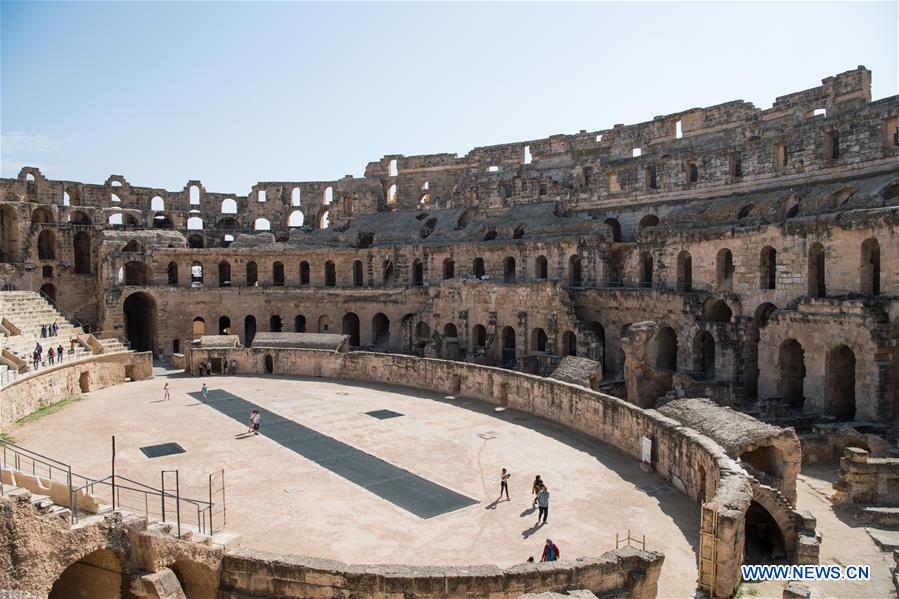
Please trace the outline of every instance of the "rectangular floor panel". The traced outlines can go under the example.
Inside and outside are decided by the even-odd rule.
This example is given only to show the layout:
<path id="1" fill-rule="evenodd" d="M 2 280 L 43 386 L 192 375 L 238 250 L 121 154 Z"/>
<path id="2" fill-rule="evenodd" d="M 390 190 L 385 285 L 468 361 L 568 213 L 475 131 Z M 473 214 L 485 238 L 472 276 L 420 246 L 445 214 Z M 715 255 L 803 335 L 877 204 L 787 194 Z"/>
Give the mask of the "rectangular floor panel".
<path id="1" fill-rule="evenodd" d="M 243 424 L 248 423 L 252 409 L 258 410 L 261 418 L 260 434 L 269 438 L 286 448 L 405 510 L 421 518 L 429 518 L 470 506 L 478 502 L 351 446 L 311 429 L 226 391 L 218 389 L 209 389 L 208 394 L 209 400 L 207 405 Z M 202 392 L 193 392 L 188 395 L 202 402 Z"/>

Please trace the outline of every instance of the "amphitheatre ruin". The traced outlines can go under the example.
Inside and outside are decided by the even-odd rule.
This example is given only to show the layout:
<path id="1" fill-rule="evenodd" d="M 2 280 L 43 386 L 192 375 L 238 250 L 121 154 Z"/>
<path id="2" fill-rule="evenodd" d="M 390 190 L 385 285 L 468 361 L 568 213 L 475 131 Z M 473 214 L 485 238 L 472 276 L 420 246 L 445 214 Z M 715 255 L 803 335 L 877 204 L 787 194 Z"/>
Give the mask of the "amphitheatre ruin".
<path id="1" fill-rule="evenodd" d="M 100 598 L 521 597 L 896 597 L 899 578 L 899 96 L 871 99 L 871 72 L 861 65 L 761 108 L 741 100 L 659 116 L 647 122 L 472 149 L 468 154 L 388 155 L 365 166 L 364 176 L 328 181 L 260 181 L 245 195 L 209 190 L 197 179 L 176 191 L 137 185 L 118 173 L 97 184 L 49 179 L 32 166 L 0 185 L 0 597 Z M 740 578 L 742 564 L 869 564 L 870 580 L 754 583 Z M 530 484 L 540 473 L 551 495 L 548 521 L 538 523 Z M 559 561 L 539 561 L 547 537 L 560 547 Z M 499 499 L 500 469 L 510 470 L 510 500 Z M 247 430 L 251 409 L 262 414 L 259 436 Z"/>

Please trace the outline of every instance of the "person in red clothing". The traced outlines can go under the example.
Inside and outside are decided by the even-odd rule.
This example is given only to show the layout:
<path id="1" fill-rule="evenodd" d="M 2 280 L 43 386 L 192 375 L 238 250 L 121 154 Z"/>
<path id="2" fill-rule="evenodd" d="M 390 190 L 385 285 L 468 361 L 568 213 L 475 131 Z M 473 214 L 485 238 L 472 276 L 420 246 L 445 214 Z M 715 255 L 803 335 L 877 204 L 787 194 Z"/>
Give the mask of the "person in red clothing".
<path id="1" fill-rule="evenodd" d="M 546 543 L 543 549 L 541 560 L 543 562 L 552 561 L 556 561 L 559 557 L 560 553 L 558 548 L 550 539 L 546 539 Z"/>

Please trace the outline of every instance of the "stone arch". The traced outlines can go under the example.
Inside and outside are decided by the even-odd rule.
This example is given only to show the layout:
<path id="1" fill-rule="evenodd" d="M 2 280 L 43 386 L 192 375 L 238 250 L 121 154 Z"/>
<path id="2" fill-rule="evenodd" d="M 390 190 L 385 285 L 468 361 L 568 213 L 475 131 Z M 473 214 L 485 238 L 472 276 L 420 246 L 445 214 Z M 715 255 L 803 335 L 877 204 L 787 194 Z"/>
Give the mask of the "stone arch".
<path id="1" fill-rule="evenodd" d="M 230 330 L 231 324 L 229 316 L 220 316 L 218 323 L 218 335 L 226 335 L 230 334 Z"/>
<path id="2" fill-rule="evenodd" d="M 73 241 L 74 263 L 75 273 L 82 274 L 87 274 L 91 272 L 91 248 L 90 233 L 86 231 L 78 231 L 74 236 Z"/>
<path id="3" fill-rule="evenodd" d="M 350 337 L 349 343 L 351 347 L 356 347 L 360 346 L 360 321 L 358 315 L 352 312 L 349 312 L 343 316 L 342 323 L 342 333 Z"/>
<path id="4" fill-rule="evenodd" d="M 278 333 L 282 332 L 283 324 L 280 315 L 275 314 L 270 316 L 269 331 Z"/>
<path id="5" fill-rule="evenodd" d="M 804 382 L 806 374 L 805 357 L 804 349 L 799 342 L 792 338 L 784 341 L 779 347 L 778 362 L 779 374 L 778 393 L 789 406 L 795 409 L 801 409 L 804 403 Z"/>
<path id="6" fill-rule="evenodd" d="M 205 245 L 205 241 L 203 235 L 198 233 L 195 233 L 188 236 L 188 248 L 193 249 L 202 249 Z"/>
<path id="7" fill-rule="evenodd" d="M 721 248 L 716 256 L 716 288 L 720 290 L 731 290 L 733 283 L 734 268 L 732 251 L 728 248 Z"/>
<path id="8" fill-rule="evenodd" d="M 507 326 L 503 328 L 501 335 L 501 360 L 504 365 L 509 365 L 515 362 L 516 358 L 516 333 L 513 327 Z"/>
<path id="9" fill-rule="evenodd" d="M 652 287 L 653 281 L 654 262 L 652 254 L 648 252 L 641 252 L 640 257 L 640 287 Z"/>
<path id="10" fill-rule="evenodd" d="M 306 319 L 304 315 L 300 314 L 295 316 L 294 321 L 294 332 L 302 333 L 306 331 L 307 324 L 306 323 Z"/>
<path id="11" fill-rule="evenodd" d="M 53 216 L 50 210 L 45 207 L 41 206 L 33 209 L 31 216 L 31 224 L 49 224 L 54 222 Z"/>
<path id="12" fill-rule="evenodd" d="M 545 352 L 547 348 L 547 336 L 543 328 L 534 328 L 531 334 L 531 350 L 535 352 Z"/>
<path id="13" fill-rule="evenodd" d="M 152 296 L 144 292 L 137 292 L 128 296 L 123 303 L 123 309 L 126 337 L 129 341 L 131 349 L 135 351 L 151 351 L 156 352 L 157 344 L 157 303 Z"/>
<path id="14" fill-rule="evenodd" d="M 245 272 L 245 278 L 247 286 L 255 286 L 258 281 L 258 267 L 256 261 L 250 261 L 246 263 Z"/>
<path id="15" fill-rule="evenodd" d="M 254 315 L 246 315 L 244 321 L 244 347 L 251 347 L 257 331 L 257 323 Z"/>
<path id="16" fill-rule="evenodd" d="M 137 261 L 130 261 L 125 263 L 124 268 L 124 285 L 142 286 L 147 285 L 150 279 L 148 266 L 145 263 Z"/>
<path id="17" fill-rule="evenodd" d="M 423 287 L 423 264 L 421 260 L 415 259 L 412 265 L 412 285 L 416 287 Z"/>
<path id="18" fill-rule="evenodd" d="M 757 564 L 786 563 L 788 554 L 783 532 L 774 517 L 759 503 L 752 500 L 745 516 L 743 564 Z"/>
<path id="19" fill-rule="evenodd" d="M 49 594 L 49 599 L 65 599 L 85 597 L 102 597 L 106 599 L 118 598 L 122 596 L 123 578 L 123 563 L 117 554 L 106 548 L 99 548 L 85 555 L 65 568 L 53 584 Z"/>
<path id="20" fill-rule="evenodd" d="M 671 327 L 666 326 L 658 330 L 656 334 L 656 368 L 672 371 L 677 371 L 677 360 L 678 346 L 677 335 Z"/>
<path id="21" fill-rule="evenodd" d="M 219 286 L 230 286 L 231 282 L 231 266 L 229 262 L 223 259 L 218 265 L 218 272 Z"/>
<path id="22" fill-rule="evenodd" d="M 577 356 L 577 337 L 575 333 L 569 330 L 564 332 L 562 336 L 562 343 L 561 354 L 567 356 Z"/>
<path id="23" fill-rule="evenodd" d="M 199 316 L 193 319 L 192 324 L 192 336 L 195 338 L 203 336 L 206 334 L 206 326 L 205 319 Z"/>
<path id="24" fill-rule="evenodd" d="M 382 313 L 377 313 L 372 320 L 372 342 L 375 347 L 381 349 L 387 349 L 389 346 L 390 332 L 390 322 L 388 317 Z"/>
<path id="25" fill-rule="evenodd" d="M 299 267 L 300 285 L 305 286 L 310 284 L 310 266 L 308 261 L 301 261 Z"/>
<path id="26" fill-rule="evenodd" d="M 569 257 L 569 284 L 574 287 L 578 287 L 582 285 L 583 282 L 582 277 L 582 258 L 576 254 Z"/>
<path id="27" fill-rule="evenodd" d="M 503 270 L 504 276 L 504 280 L 507 282 L 514 282 L 516 279 L 516 262 L 514 257 L 509 256 L 504 259 L 504 266 Z"/>
<path id="28" fill-rule="evenodd" d="M 824 247 L 819 243 L 816 242 L 810 245 L 808 253 L 808 295 L 813 298 L 826 297 L 826 275 L 825 252 Z"/>
<path id="29" fill-rule="evenodd" d="M 214 599 L 219 585 L 219 578 L 216 571 L 205 565 L 191 560 L 180 559 L 168 566 L 173 572 L 180 583 L 185 595 L 191 599 Z"/>
<path id="30" fill-rule="evenodd" d="M 709 298 L 704 305 L 703 318 L 706 322 L 712 322 L 725 323 L 730 322 L 733 312 L 726 302 L 720 299 L 713 298 Z"/>
<path id="31" fill-rule="evenodd" d="M 825 386 L 826 412 L 839 421 L 849 421 L 855 419 L 856 409 L 856 394 L 855 390 L 856 376 L 856 362 L 855 353 L 847 345 L 839 345 L 829 350 L 826 357 L 825 370 Z"/>
<path id="32" fill-rule="evenodd" d="M 879 242 L 874 238 L 869 238 L 864 241 L 861 246 L 860 285 L 860 293 L 867 295 L 880 295 L 880 249 Z"/>
<path id="33" fill-rule="evenodd" d="M 38 256 L 39 260 L 56 260 L 56 235 L 54 231 L 50 229 L 44 229 L 39 233 L 37 242 Z"/>
<path id="34" fill-rule="evenodd" d="M 179 284 L 178 269 L 178 265 L 175 261 L 170 261 L 167 266 L 167 284 L 170 286 L 176 286 Z"/>
<path id="35" fill-rule="evenodd" d="M 472 268 L 472 275 L 479 279 L 483 277 L 486 273 L 485 265 L 484 261 L 482 257 L 477 257 L 473 259 Z"/>
<path id="36" fill-rule="evenodd" d="M 283 262 L 277 261 L 273 263 L 272 270 L 272 281 L 274 286 L 284 286 L 285 282 L 285 274 Z"/>
<path id="37" fill-rule="evenodd" d="M 361 260 L 355 260 L 352 265 L 353 285 L 356 287 L 362 287 L 364 283 L 363 274 L 363 264 Z"/>
<path id="38" fill-rule="evenodd" d="M 274 362 L 272 354 L 266 354 L 264 358 L 264 366 L 266 374 L 274 374 Z"/>
<path id="39" fill-rule="evenodd" d="M 451 279 L 455 277 L 455 262 L 450 258 L 446 258 L 443 262 L 443 280 Z"/>
<path id="40" fill-rule="evenodd" d="M 693 342 L 693 370 L 702 377 L 708 379 L 713 379 L 715 375 L 716 360 L 715 341 L 712 335 L 707 331 L 700 331 L 695 336 Z"/>
<path id="41" fill-rule="evenodd" d="M 546 256 L 540 254 L 535 260 L 535 277 L 538 279 L 548 279 L 548 262 Z"/>
<path id="42" fill-rule="evenodd" d="M 659 226 L 660 221 L 657 215 L 650 214 L 643 217 L 639 222 L 639 231 L 641 232 L 646 229 L 652 227 Z"/>
<path id="43" fill-rule="evenodd" d="M 621 226 L 619 221 L 615 218 L 608 218 L 603 222 L 610 227 L 611 235 L 613 242 L 621 242 Z"/>
<path id="44" fill-rule="evenodd" d="M 336 267 L 334 262 L 329 260 L 325 262 L 324 269 L 324 280 L 325 286 L 333 287 L 336 286 Z"/>

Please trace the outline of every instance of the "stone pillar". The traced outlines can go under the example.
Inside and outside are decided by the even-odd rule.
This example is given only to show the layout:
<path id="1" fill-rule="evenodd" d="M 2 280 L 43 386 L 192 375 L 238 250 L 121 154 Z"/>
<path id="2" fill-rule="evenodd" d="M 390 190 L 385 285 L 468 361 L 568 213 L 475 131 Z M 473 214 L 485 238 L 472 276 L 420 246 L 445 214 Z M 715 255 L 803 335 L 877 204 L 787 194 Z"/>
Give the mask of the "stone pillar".
<path id="1" fill-rule="evenodd" d="M 131 586 L 131 592 L 134 597 L 152 599 L 187 599 L 179 581 L 173 571 L 168 568 L 162 568 L 156 572 L 144 575 L 137 578 L 133 579 Z"/>

